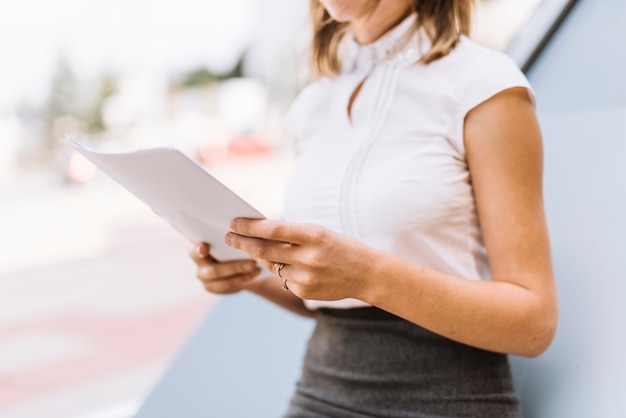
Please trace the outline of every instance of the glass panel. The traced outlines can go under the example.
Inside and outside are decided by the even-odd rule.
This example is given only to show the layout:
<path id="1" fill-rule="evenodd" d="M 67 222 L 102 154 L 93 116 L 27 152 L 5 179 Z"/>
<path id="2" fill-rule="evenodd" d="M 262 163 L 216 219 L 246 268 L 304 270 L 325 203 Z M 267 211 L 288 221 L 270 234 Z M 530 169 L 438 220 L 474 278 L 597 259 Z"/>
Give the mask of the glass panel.
<path id="1" fill-rule="evenodd" d="M 479 43 L 490 48 L 498 50 L 505 50 L 510 42 L 519 30 L 528 20 L 533 14 L 534 10 L 545 0 L 480 0 L 476 2 L 475 18 L 475 22 L 473 34 L 473 39 Z"/>
<path id="2" fill-rule="evenodd" d="M 561 417 L 623 417 L 623 377 L 626 372 L 626 334 L 622 331 L 626 322 L 624 250 L 626 246 L 626 195 L 622 192 L 626 173 L 626 129 L 623 122 L 626 118 L 626 58 L 622 52 L 626 33 L 623 17 L 626 13 L 626 2 L 606 0 L 580 0 L 527 74 L 537 94 L 538 111 L 545 138 L 545 194 L 560 301 L 560 320 L 556 339 L 548 351 L 537 360 L 514 359 L 515 373 L 522 396 L 526 416 L 538 418 Z"/>

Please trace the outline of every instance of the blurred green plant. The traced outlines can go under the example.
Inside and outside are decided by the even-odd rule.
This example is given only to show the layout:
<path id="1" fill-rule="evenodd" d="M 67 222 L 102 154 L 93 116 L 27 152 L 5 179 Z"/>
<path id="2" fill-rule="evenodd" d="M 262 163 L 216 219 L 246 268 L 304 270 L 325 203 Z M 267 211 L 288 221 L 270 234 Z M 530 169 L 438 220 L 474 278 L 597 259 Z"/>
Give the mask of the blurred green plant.
<path id="1" fill-rule="evenodd" d="M 54 136 L 54 129 L 55 121 L 64 116 L 70 115 L 75 116 L 79 113 L 80 107 L 78 100 L 79 94 L 78 82 L 65 57 L 60 57 L 52 79 L 49 95 L 43 109 L 43 116 L 46 133 L 45 137 L 46 141 L 46 147 L 49 151 L 53 149 L 58 139 Z"/>
<path id="2" fill-rule="evenodd" d="M 117 85 L 115 77 L 111 73 L 106 73 L 100 79 L 96 88 L 96 93 L 89 106 L 84 107 L 84 119 L 86 124 L 86 128 L 89 133 L 99 133 L 105 131 L 107 127 L 103 119 L 103 110 L 106 100 L 111 96 L 117 92 Z"/>
<path id="3" fill-rule="evenodd" d="M 205 67 L 198 67 L 182 75 L 179 80 L 174 82 L 174 86 L 186 88 L 200 87 L 209 85 L 232 78 L 241 77 L 243 76 L 243 66 L 244 56 L 242 55 L 234 67 L 230 71 L 223 73 L 216 73 Z"/>
<path id="4" fill-rule="evenodd" d="M 53 75 L 49 94 L 43 108 L 45 148 L 52 152 L 62 135 L 59 131 L 59 121 L 64 121 L 62 129 L 68 127 L 67 121 L 73 121 L 70 125 L 88 135 L 92 135 L 104 132 L 107 128 L 103 119 L 102 110 L 107 99 L 117 91 L 116 78 L 111 74 L 105 74 L 94 83 L 90 85 L 85 85 L 78 80 L 65 57 L 61 56 L 57 63 L 56 69 Z M 68 132 L 75 135 L 75 132 Z"/>

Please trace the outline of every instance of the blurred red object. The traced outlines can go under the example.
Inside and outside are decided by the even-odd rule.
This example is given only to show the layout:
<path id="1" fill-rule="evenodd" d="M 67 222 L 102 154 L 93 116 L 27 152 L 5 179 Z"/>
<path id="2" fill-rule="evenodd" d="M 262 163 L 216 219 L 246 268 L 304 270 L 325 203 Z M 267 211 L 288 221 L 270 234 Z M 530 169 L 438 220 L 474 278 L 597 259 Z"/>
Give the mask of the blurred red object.
<path id="1" fill-rule="evenodd" d="M 68 169 L 68 176 L 70 181 L 81 184 L 86 182 L 90 180 L 95 176 L 97 169 L 93 164 L 80 154 L 73 152 L 69 162 Z"/>
<path id="2" fill-rule="evenodd" d="M 223 142 L 217 142 L 219 143 L 214 143 L 201 147 L 198 152 L 198 162 L 203 165 L 208 165 L 217 163 L 223 161 L 227 158 L 228 152 L 228 144 Z"/>
<path id="3" fill-rule="evenodd" d="M 227 143 L 219 143 L 202 146 L 198 153 L 198 159 L 201 164 L 208 165 L 226 161 L 233 159 L 256 157 L 265 156 L 273 151 L 272 145 L 267 141 L 255 136 L 249 135 L 244 135 L 231 138 Z"/>
<path id="4" fill-rule="evenodd" d="M 241 136 L 235 137 L 229 141 L 228 148 L 228 152 L 229 156 L 238 157 L 261 156 L 268 154 L 272 151 L 272 146 L 266 141 L 257 137 L 249 135 L 245 135 Z"/>

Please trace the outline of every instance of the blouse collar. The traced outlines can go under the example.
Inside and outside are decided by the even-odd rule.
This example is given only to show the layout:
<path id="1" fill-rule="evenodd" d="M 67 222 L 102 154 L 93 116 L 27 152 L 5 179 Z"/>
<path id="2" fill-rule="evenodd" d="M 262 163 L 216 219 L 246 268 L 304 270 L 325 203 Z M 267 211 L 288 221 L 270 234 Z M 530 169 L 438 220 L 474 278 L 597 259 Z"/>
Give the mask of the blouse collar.
<path id="1" fill-rule="evenodd" d="M 424 37 L 417 34 L 410 35 L 416 19 L 415 14 L 411 14 L 401 22 L 374 42 L 368 44 L 362 45 L 357 42 L 352 35 L 348 35 L 347 44 L 347 58 L 344 62 L 344 67 L 347 72 L 351 72 L 357 69 L 369 70 L 374 67 L 384 62 L 396 66 L 400 66 L 409 65 L 417 62 L 420 57 L 424 47 Z"/>

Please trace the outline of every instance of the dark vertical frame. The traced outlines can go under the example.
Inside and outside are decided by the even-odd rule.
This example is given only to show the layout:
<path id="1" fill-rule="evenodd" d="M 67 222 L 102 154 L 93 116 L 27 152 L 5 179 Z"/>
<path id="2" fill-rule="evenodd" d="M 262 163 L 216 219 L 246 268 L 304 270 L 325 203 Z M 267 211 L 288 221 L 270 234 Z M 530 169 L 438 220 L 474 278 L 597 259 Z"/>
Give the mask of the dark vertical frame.
<path id="1" fill-rule="evenodd" d="M 577 0 L 545 0 L 539 6 L 529 21 L 524 25 L 513 39 L 509 45 L 506 52 L 515 60 L 520 68 L 525 72 L 529 71 L 537 59 L 541 54 L 559 28 L 579 1 Z"/>

